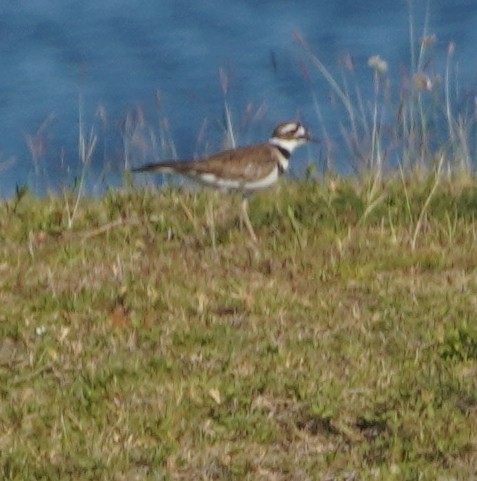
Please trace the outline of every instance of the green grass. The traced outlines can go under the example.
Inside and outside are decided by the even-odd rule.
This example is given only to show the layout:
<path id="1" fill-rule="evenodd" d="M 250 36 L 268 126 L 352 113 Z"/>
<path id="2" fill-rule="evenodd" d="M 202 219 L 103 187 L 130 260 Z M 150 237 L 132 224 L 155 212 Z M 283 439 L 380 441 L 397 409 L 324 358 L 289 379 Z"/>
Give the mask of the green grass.
<path id="1" fill-rule="evenodd" d="M 477 182 L 471 178 L 439 182 L 432 176 L 378 183 L 331 178 L 323 182 L 289 182 L 251 199 L 250 216 L 260 241 L 256 246 L 237 224 L 240 199 L 211 192 L 190 193 L 172 188 L 159 191 L 131 189 L 112 191 L 99 199 L 81 199 L 71 228 L 64 198 L 36 199 L 28 195 L 0 203 L 0 478 L 7 481 L 34 480 L 401 480 L 470 479 L 477 470 L 477 246 L 475 216 Z"/>

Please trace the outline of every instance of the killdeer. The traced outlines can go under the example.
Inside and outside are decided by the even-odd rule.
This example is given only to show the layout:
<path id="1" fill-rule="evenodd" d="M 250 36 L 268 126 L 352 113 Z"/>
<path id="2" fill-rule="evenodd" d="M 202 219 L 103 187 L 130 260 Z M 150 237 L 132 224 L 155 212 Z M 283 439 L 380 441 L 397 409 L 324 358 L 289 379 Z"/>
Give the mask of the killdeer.
<path id="1" fill-rule="evenodd" d="M 288 170 L 290 156 L 296 148 L 312 140 L 309 132 L 299 122 L 289 121 L 278 125 L 267 142 L 223 151 L 201 159 L 189 161 L 167 161 L 156 163 L 152 163 L 133 169 L 132 172 L 154 172 L 179 174 L 192 179 L 202 184 L 227 191 L 238 191 L 244 194 L 242 205 L 243 220 L 253 240 L 258 241 L 248 216 L 248 195 L 255 191 L 264 189 L 275 183 L 281 175 Z"/>

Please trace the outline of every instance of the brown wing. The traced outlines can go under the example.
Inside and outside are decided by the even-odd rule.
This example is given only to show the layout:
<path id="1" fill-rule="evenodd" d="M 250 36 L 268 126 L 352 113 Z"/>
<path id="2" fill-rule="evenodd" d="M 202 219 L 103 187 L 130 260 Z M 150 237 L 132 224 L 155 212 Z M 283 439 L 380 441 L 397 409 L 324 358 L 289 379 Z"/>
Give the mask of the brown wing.
<path id="1" fill-rule="evenodd" d="M 166 173 L 177 173 L 185 175 L 193 175 L 207 173 L 212 174 L 217 177 L 226 177 L 233 180 L 250 181 L 265 177 L 270 173 L 279 161 L 277 152 L 275 148 L 267 144 L 260 145 L 248 146 L 224 151 L 196 161 L 168 161 L 149 164 L 133 169 L 133 172 L 150 172 L 154 171 Z"/>
<path id="2" fill-rule="evenodd" d="M 245 147 L 232 150 L 227 150 L 195 162 L 186 162 L 187 166 L 182 172 L 186 171 L 199 173 L 210 173 L 217 177 L 226 177 L 234 180 L 251 181 L 265 177 L 271 172 L 278 162 L 277 153 L 275 149 L 270 145 L 265 144 Z"/>

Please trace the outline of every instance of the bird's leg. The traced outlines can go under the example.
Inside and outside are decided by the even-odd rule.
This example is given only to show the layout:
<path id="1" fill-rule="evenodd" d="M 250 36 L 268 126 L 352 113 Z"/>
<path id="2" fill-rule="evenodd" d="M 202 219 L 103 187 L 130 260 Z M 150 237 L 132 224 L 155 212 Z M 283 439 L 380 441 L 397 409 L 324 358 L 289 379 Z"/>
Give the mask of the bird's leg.
<path id="1" fill-rule="evenodd" d="M 251 223 L 248 214 L 248 197 L 244 196 L 242 200 L 241 209 L 241 214 L 240 218 L 242 224 L 242 221 L 245 225 L 253 241 L 257 244 L 258 240 Z"/>

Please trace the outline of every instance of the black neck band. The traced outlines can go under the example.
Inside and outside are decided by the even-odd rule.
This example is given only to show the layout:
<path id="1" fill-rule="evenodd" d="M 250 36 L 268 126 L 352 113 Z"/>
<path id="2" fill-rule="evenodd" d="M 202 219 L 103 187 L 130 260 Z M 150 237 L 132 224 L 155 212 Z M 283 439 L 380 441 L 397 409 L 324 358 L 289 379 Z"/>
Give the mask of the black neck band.
<path id="1" fill-rule="evenodd" d="M 290 151 L 278 145 L 275 145 L 280 152 L 285 158 L 285 159 L 289 160 L 291 154 Z"/>

